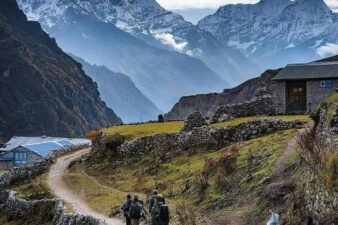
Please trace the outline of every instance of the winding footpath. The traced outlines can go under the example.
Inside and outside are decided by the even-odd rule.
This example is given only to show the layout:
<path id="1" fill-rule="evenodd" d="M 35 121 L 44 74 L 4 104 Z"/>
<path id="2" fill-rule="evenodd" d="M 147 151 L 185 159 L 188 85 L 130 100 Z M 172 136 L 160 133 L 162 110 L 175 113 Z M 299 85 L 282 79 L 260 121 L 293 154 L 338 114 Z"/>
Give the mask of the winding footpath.
<path id="1" fill-rule="evenodd" d="M 67 169 L 70 162 L 75 159 L 79 158 L 85 154 L 89 153 L 90 149 L 87 148 L 59 158 L 56 163 L 52 165 L 49 173 L 47 182 L 50 189 L 54 195 L 61 199 L 72 207 L 75 212 L 82 215 L 86 215 L 91 216 L 106 222 L 109 225 L 123 225 L 124 223 L 118 219 L 110 218 L 107 216 L 96 212 L 89 208 L 86 202 L 82 200 L 80 196 L 72 192 L 67 186 L 64 182 L 62 178 Z"/>

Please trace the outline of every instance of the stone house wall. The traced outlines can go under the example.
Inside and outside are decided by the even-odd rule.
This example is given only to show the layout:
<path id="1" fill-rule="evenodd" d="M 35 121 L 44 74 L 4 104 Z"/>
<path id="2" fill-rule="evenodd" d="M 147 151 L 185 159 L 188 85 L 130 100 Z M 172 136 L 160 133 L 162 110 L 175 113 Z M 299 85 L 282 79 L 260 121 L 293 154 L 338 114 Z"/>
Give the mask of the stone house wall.
<path id="1" fill-rule="evenodd" d="M 338 80 L 333 80 L 333 87 L 331 88 L 321 88 L 320 85 L 321 80 L 311 80 L 313 81 L 308 81 L 306 82 L 307 88 L 307 97 L 306 95 L 307 101 L 307 107 L 309 107 L 309 103 L 311 103 L 311 108 L 308 108 L 307 111 L 309 112 L 315 110 L 319 105 L 322 100 L 330 95 L 335 92 L 335 91 L 338 87 Z"/>
<path id="2" fill-rule="evenodd" d="M 317 108 L 323 99 L 329 96 L 333 93 L 338 89 L 338 80 L 333 80 L 333 87 L 331 88 L 321 88 L 319 83 L 323 80 L 309 80 L 307 81 L 306 82 L 306 100 L 307 112 L 311 112 L 317 109 Z M 280 102 L 281 108 L 281 114 L 283 114 L 287 113 L 286 110 L 286 81 L 281 81 L 277 83 L 275 91 L 275 96 L 278 102 Z M 327 79 L 325 80 L 329 80 L 331 79 Z"/>
<path id="3" fill-rule="evenodd" d="M 283 80 L 283 82 L 275 82 L 274 95 L 276 103 L 277 102 L 278 102 L 279 108 L 278 110 L 279 114 L 285 114 L 286 112 L 286 84 Z"/>

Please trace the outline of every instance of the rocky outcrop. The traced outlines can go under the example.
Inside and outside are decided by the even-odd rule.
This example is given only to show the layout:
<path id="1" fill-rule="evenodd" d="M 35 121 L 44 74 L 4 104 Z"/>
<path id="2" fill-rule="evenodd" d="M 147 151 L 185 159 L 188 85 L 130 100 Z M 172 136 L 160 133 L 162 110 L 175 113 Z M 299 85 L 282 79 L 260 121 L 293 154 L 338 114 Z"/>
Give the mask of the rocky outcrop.
<path id="1" fill-rule="evenodd" d="M 207 125 L 206 121 L 202 114 L 199 112 L 195 112 L 191 114 L 185 122 L 184 127 L 182 129 L 183 132 L 187 132 L 191 131 L 195 128 L 203 127 L 203 126 Z"/>
<path id="2" fill-rule="evenodd" d="M 249 80 L 238 86 L 232 89 L 227 89 L 220 93 L 204 94 L 193 96 L 182 97 L 175 105 L 170 112 L 165 115 L 165 120 L 185 120 L 192 113 L 196 111 L 201 112 L 203 116 L 208 117 L 212 116 L 217 109 L 222 106 L 230 104 L 242 103 L 246 101 L 252 100 L 254 98 L 260 98 L 264 97 L 271 96 L 275 93 L 274 91 L 276 88 L 277 83 L 272 81 L 271 78 L 277 74 L 279 70 L 268 70 L 259 77 Z"/>
<path id="3" fill-rule="evenodd" d="M 52 222 L 53 225 L 107 225 L 103 222 L 90 216 L 85 216 L 77 214 L 71 214 L 66 211 L 64 204 L 62 201 L 54 199 L 30 200 L 30 201 L 17 198 L 15 195 L 15 192 L 0 192 L 0 212 L 4 214 L 11 219 L 25 219 L 34 217 L 35 224 L 39 224 L 39 222 Z"/>
<path id="4" fill-rule="evenodd" d="M 101 136 L 93 145 L 93 149 L 91 154 L 103 155 L 107 158 L 113 159 L 115 163 L 120 162 L 128 162 L 128 160 L 139 156 L 151 154 L 156 151 L 161 151 L 169 158 L 183 151 L 194 151 L 215 150 L 223 148 L 240 141 L 250 140 L 249 139 L 281 130 L 302 127 L 302 123 L 298 121 L 286 122 L 282 121 L 258 120 L 231 127 L 219 128 L 207 127 L 207 126 L 195 128 L 190 132 L 184 132 L 168 134 L 162 134 L 143 137 L 133 141 L 123 143 L 120 147 L 113 144 L 112 148 L 107 141 L 110 137 L 108 136 Z"/>
<path id="5" fill-rule="evenodd" d="M 279 102 L 275 99 L 271 97 L 264 97 L 262 98 L 256 98 L 252 100 L 237 104 L 233 104 L 222 106 L 216 110 L 212 117 L 210 121 L 212 123 L 222 122 L 233 118 L 242 117 L 254 116 L 261 115 L 275 115 L 283 113 L 283 105 L 279 104 Z"/>
<path id="6" fill-rule="evenodd" d="M 25 15 L 19 9 L 15 0 L 2 0 L 0 6 L 0 91 L 1 95 L 0 102 L 0 138 L 6 139 L 14 135 L 35 135 L 39 136 L 43 134 L 50 136 L 82 136 L 90 129 L 122 122 L 111 109 L 107 108 L 105 104 L 100 98 L 97 88 L 92 79 L 85 75 L 80 64 L 67 55 L 57 46 L 56 42 L 45 33 L 37 22 L 28 22 Z"/>

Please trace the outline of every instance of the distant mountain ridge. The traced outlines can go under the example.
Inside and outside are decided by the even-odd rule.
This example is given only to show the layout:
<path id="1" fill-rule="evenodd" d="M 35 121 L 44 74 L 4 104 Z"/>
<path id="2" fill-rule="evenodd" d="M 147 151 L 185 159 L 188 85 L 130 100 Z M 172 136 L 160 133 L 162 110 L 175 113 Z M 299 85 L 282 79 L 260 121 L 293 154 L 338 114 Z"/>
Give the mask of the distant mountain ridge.
<path id="1" fill-rule="evenodd" d="M 205 92 L 218 91 L 229 85 L 222 78 L 199 59 L 184 53 L 167 48 L 160 44 L 150 44 L 145 39 L 135 35 L 135 32 L 127 32 L 117 28 L 115 19 L 125 14 L 123 8 L 126 3 L 130 9 L 141 1 L 128 1 L 124 0 L 118 1 L 111 1 L 101 0 L 97 1 L 85 0 L 81 1 L 59 0 L 50 1 L 44 0 L 17 0 L 20 6 L 29 18 L 39 21 L 47 32 L 56 39 L 58 43 L 64 50 L 80 57 L 92 64 L 103 65 L 116 72 L 127 74 L 141 91 L 162 110 L 167 111 L 177 101 L 180 96 Z M 153 12 L 146 9 L 158 5 L 149 0 L 144 0 L 145 9 L 133 11 L 137 16 L 148 15 Z"/>
<path id="2" fill-rule="evenodd" d="M 202 29 L 211 33 L 224 43 L 239 50 L 263 68 L 277 68 L 289 63 L 300 62 L 307 62 L 316 60 L 327 55 L 326 49 L 338 44 L 338 14 L 332 12 L 323 0 L 262 0 L 256 4 L 249 4 L 227 5 L 222 7 L 213 15 L 208 16 L 201 20 L 198 25 Z"/>
<path id="3" fill-rule="evenodd" d="M 156 120 L 158 115 L 162 112 L 143 94 L 139 91 L 135 85 L 128 76 L 119 73 L 115 73 L 110 70 L 104 66 L 91 65 L 82 59 L 73 55 L 71 55 L 76 61 L 82 64 L 84 70 L 98 85 L 98 89 L 102 98 L 110 108 L 114 109 L 115 112 L 120 116 L 124 123 L 141 122 L 152 120 Z"/>
<path id="4" fill-rule="evenodd" d="M 2 0 L 0 6 L 0 91 L 1 95 L 0 102 L 0 138 L 7 139 L 14 135 L 31 136 L 37 135 L 60 136 L 82 136 L 90 129 L 122 122 L 112 110 L 106 107 L 105 103 L 100 98 L 94 82 L 83 71 L 80 64 L 64 53 L 56 44 L 41 28 L 37 22 L 28 22 L 25 15 L 19 9 L 15 0 Z"/>
<path id="5" fill-rule="evenodd" d="M 272 90 L 269 89 L 273 86 L 272 83 L 271 78 L 277 74 L 279 70 L 267 70 L 259 77 L 254 78 L 246 81 L 238 86 L 230 89 L 226 89 L 220 93 L 216 93 L 202 94 L 191 96 L 185 96 L 181 98 L 165 116 L 165 120 L 186 120 L 188 116 L 192 113 L 197 111 L 202 113 L 204 116 L 208 117 L 212 116 L 215 111 L 221 106 L 229 104 L 241 103 L 247 101 L 251 100 L 256 97 L 262 97 L 267 94 L 271 94 Z"/>

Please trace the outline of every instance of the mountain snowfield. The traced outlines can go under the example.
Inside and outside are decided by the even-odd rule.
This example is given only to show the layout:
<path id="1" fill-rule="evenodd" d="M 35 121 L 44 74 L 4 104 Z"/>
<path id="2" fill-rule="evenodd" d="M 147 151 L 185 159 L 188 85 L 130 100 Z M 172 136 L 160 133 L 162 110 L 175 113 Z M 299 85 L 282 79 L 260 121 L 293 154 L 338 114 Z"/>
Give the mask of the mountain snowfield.
<path id="1" fill-rule="evenodd" d="M 248 74 L 253 75 L 258 71 L 253 63 L 237 51 L 220 42 L 213 36 L 189 22 L 185 21 L 183 17 L 177 14 L 168 11 L 163 8 L 154 0 L 116 0 L 112 1 L 106 0 L 100 0 L 96 1 L 88 0 L 77 0 L 73 1 L 65 0 L 55 0 L 51 1 L 43 0 L 18 0 L 20 6 L 26 14 L 30 20 L 38 20 L 45 26 L 52 28 L 61 21 L 67 24 L 67 10 L 72 9 L 76 12 L 94 16 L 99 21 L 112 24 L 118 28 L 135 36 L 149 44 L 186 54 L 201 60 L 214 71 L 219 74 L 222 78 L 231 83 L 236 83 L 240 80 L 245 80 Z"/>
<path id="2" fill-rule="evenodd" d="M 221 8 L 213 15 L 208 16 L 200 21 L 198 25 L 201 28 L 211 33 L 224 43 L 231 47 L 239 50 L 250 59 L 254 61 L 262 67 L 279 67 L 292 62 L 306 62 L 338 53 L 338 13 L 333 13 L 323 0 L 263 0 L 258 3 L 253 5 L 249 4 L 227 5 Z"/>
<path id="3" fill-rule="evenodd" d="M 62 0 L 18 0 L 19 5 L 30 20 L 38 20 L 46 32 L 50 34 L 64 50 L 80 57 L 92 64 L 107 66 L 112 71 L 128 75 L 140 90 L 162 111 L 168 111 L 171 107 L 181 96 L 209 92 L 219 91 L 230 85 L 200 59 L 184 52 L 185 45 L 175 39 L 174 35 L 166 32 L 154 34 L 150 36 L 144 35 L 145 31 L 138 27 L 127 26 L 127 21 L 131 24 L 135 23 L 143 18 L 145 23 L 148 15 L 153 14 L 156 9 L 158 14 L 166 12 L 154 1 L 145 1 L 141 4 L 137 1 L 112 1 L 102 0 L 98 1 L 84 0 L 80 1 Z M 200 30 L 188 22 L 187 24 L 206 34 L 219 44 L 220 42 L 207 32 Z M 231 49 L 229 52 L 235 52 L 234 56 L 246 61 L 245 57 L 238 52 Z M 235 70 L 239 71 L 239 64 L 227 73 L 239 75 Z M 162 40 L 157 42 L 149 41 L 155 37 Z M 231 62 L 239 62 L 234 57 Z M 221 52 L 225 59 L 230 59 Z M 215 56 L 218 61 L 222 57 Z M 221 68 L 227 63 L 221 63 Z M 122 27 L 124 23 L 123 30 L 116 26 Z M 177 47 L 172 48 L 171 44 Z M 140 8 L 140 4 L 145 6 Z M 154 32 L 155 28 L 150 30 Z"/>

